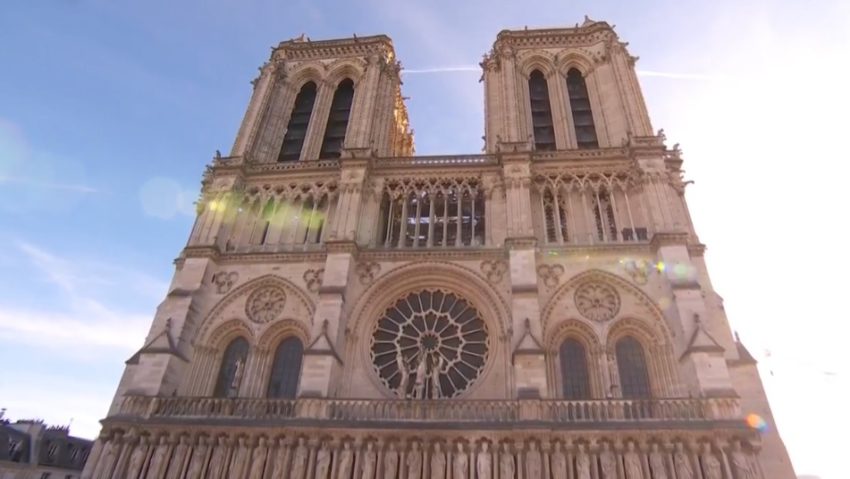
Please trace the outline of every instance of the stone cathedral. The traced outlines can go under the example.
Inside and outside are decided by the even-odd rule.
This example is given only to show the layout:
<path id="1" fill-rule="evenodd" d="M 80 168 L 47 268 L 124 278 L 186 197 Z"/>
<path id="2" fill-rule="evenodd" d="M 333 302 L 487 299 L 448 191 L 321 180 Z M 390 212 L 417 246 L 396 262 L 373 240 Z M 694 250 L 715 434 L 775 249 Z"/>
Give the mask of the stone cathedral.
<path id="1" fill-rule="evenodd" d="M 279 43 L 253 83 L 253 93 L 230 155 L 217 154 L 204 173 L 196 221 L 143 346 L 128 362 L 82 477 L 101 479 L 291 478 L 296 479 L 791 479 L 795 475 L 774 423 L 753 357 L 732 333 L 720 297 L 713 289 L 685 200 L 681 152 L 652 128 L 631 56 L 609 24 L 588 19 L 573 28 L 502 30 L 481 63 L 485 114 L 484 153 L 417 157 L 399 80 L 402 68 L 386 35 L 315 41 L 303 37 Z M 748 426 L 747 415 L 764 418 L 766 429 Z"/>

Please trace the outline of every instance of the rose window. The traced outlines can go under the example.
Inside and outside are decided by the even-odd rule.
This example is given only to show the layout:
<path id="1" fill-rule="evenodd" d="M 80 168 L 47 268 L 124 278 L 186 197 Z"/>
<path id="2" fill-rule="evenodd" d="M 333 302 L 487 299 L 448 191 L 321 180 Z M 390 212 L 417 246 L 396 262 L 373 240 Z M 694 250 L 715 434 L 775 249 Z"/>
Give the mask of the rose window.
<path id="1" fill-rule="evenodd" d="M 246 315 L 253 321 L 259 323 L 267 323 L 277 318 L 283 310 L 285 305 L 286 297 L 284 292 L 281 288 L 273 286 L 266 286 L 260 288 L 252 293 L 248 298 L 246 302 Z"/>
<path id="2" fill-rule="evenodd" d="M 477 310 L 465 299 L 455 294 L 436 290 L 427 290 L 407 295 L 388 308 L 376 323 L 372 336 L 370 353 L 374 368 L 382 382 L 400 397 L 425 399 L 448 398 L 454 397 L 467 390 L 480 375 L 487 360 L 488 348 L 488 331 Z"/>
<path id="3" fill-rule="evenodd" d="M 595 282 L 590 282 L 579 286 L 575 293 L 574 300 L 579 313 L 591 320 L 600 321 L 606 321 L 611 319 L 618 313 L 620 306 L 620 299 L 616 290 L 607 284 Z"/>

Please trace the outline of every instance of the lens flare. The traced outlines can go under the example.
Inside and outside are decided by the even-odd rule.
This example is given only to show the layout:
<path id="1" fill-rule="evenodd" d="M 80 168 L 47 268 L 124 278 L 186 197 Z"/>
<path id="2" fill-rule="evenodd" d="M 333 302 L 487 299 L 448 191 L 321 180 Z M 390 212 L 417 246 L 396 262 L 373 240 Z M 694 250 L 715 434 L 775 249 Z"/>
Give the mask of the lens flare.
<path id="1" fill-rule="evenodd" d="M 659 261 L 654 265 L 656 270 L 660 273 L 662 273 L 665 271 L 666 267 L 665 263 L 663 261 Z"/>
<path id="2" fill-rule="evenodd" d="M 747 415 L 745 421 L 749 427 L 763 433 L 767 430 L 768 426 L 767 422 L 763 418 L 757 414 L 752 413 Z"/>

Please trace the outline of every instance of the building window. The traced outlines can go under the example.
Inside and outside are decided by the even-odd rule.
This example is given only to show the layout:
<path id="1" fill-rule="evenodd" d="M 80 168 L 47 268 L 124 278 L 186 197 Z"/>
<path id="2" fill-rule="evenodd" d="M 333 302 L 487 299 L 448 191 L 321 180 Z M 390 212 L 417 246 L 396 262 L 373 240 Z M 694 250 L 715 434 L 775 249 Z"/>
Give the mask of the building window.
<path id="1" fill-rule="evenodd" d="M 483 245 L 485 241 L 485 202 L 483 193 L 475 180 L 454 182 L 450 181 L 392 182 L 386 185 L 382 201 L 382 210 L 379 242 L 390 248 L 417 247 L 454 247 Z"/>
<path id="2" fill-rule="evenodd" d="M 565 399 L 581 400 L 590 398 L 589 375 L 585 348 L 580 342 L 572 338 L 568 338 L 561 343 L 559 350 L 559 354 L 562 384 L 562 394 Z"/>
<path id="3" fill-rule="evenodd" d="M 297 161 L 300 157 L 301 151 L 304 143 L 316 96 L 317 88 L 315 82 L 307 82 L 301 89 L 296 97 L 293 108 L 278 158 L 278 162 Z"/>
<path id="4" fill-rule="evenodd" d="M 349 79 L 344 79 L 338 86 L 334 94 L 320 153 L 320 158 L 340 158 L 349 119 L 354 93 L 354 86 L 353 81 Z"/>
<path id="5" fill-rule="evenodd" d="M 597 239 L 600 241 L 617 241 L 617 229 L 613 205 L 610 195 L 607 191 L 601 190 L 593 192 L 592 204 L 593 208 L 593 216 L 595 220 Z"/>
<path id="6" fill-rule="evenodd" d="M 554 130 L 547 81 L 543 74 L 539 70 L 535 70 L 530 74 L 528 82 L 534 141 L 535 149 L 543 151 L 552 150 L 556 149 Z"/>
<path id="7" fill-rule="evenodd" d="M 598 143 L 590 102 L 589 96 L 584 77 L 577 69 L 574 68 L 569 70 L 567 77 L 567 87 L 571 111 L 575 129 L 577 144 L 579 148 L 598 148 Z"/>
<path id="8" fill-rule="evenodd" d="M 547 187 L 542 192 L 542 197 L 544 212 L 544 227 L 547 243 L 557 243 L 569 241 L 567 226 L 567 206 L 564 202 L 559 191 L 551 189 Z"/>
<path id="9" fill-rule="evenodd" d="M 622 394 L 623 398 L 648 398 L 652 396 L 645 354 L 643 348 L 637 339 L 627 336 L 617 341 L 616 346 L 616 354 L 618 370 L 621 382 Z"/>
<path id="10" fill-rule="evenodd" d="M 214 391 L 214 397 L 237 397 L 239 390 L 239 386 L 244 375 L 244 371 L 249 347 L 247 340 L 241 337 L 239 337 L 230 342 L 225 351 L 222 359 L 216 384 Z"/>
<path id="11" fill-rule="evenodd" d="M 294 399 L 297 393 L 298 385 L 301 369 L 303 350 L 303 344 L 297 337 L 289 337 L 280 342 L 275 353 L 271 374 L 268 386 L 267 396 L 271 398 L 287 398 Z"/>

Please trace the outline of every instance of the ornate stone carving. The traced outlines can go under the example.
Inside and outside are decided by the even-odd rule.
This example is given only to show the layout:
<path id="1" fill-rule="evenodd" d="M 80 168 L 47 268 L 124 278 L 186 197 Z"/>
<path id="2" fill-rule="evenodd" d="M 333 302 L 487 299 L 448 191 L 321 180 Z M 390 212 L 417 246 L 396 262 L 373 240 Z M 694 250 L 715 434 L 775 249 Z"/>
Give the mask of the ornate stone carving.
<path id="1" fill-rule="evenodd" d="M 430 475 L 431 479 L 444 479 L 446 475 L 446 457 L 445 453 L 442 449 L 442 444 L 438 442 L 434 445 L 434 449 L 431 454 L 430 467 Z"/>
<path id="2" fill-rule="evenodd" d="M 649 461 L 652 479 L 667 479 L 668 477 L 663 454 L 658 449 L 658 444 L 653 442 L 649 457 Z"/>
<path id="3" fill-rule="evenodd" d="M 599 453 L 599 457 L 601 468 L 601 479 L 616 479 L 617 469 L 617 461 L 614 452 L 610 450 L 610 446 L 604 442 L 602 451 Z"/>
<path id="4" fill-rule="evenodd" d="M 480 269 L 485 276 L 488 282 L 495 284 L 501 282 L 503 277 L 508 270 L 507 262 L 500 260 L 487 260 L 481 262 Z"/>
<path id="5" fill-rule="evenodd" d="M 391 442 L 384 454 L 384 463 L 383 478 L 388 479 L 396 479 L 398 472 L 398 467 L 399 459 L 397 450 L 395 448 L 395 444 Z"/>
<path id="6" fill-rule="evenodd" d="M 481 450 L 477 453 L 476 461 L 477 479 L 492 479 L 492 455 L 489 449 L 489 443 L 485 441 L 481 443 Z"/>
<path id="7" fill-rule="evenodd" d="M 594 321 L 603 322 L 613 319 L 619 311 L 620 307 L 620 297 L 616 290 L 610 285 L 600 282 L 586 282 L 577 288 L 574 297 L 574 302 L 579 313 L 583 316 Z"/>
<path id="8" fill-rule="evenodd" d="M 641 259 L 642 260 L 627 260 L 623 262 L 625 270 L 635 283 L 639 285 L 643 285 L 647 284 L 649 275 L 653 269 L 653 265 L 649 261 Z"/>
<path id="9" fill-rule="evenodd" d="M 366 444 L 366 449 L 363 453 L 362 462 L 362 474 L 361 479 L 374 479 L 377 461 L 377 454 L 374 449 L 374 445 L 371 441 Z"/>
<path id="10" fill-rule="evenodd" d="M 677 479 L 694 479 L 694 473 L 687 453 L 683 449 L 682 443 L 678 443 L 676 446 L 676 450 L 674 454 L 674 463 Z"/>
<path id="11" fill-rule="evenodd" d="M 578 452 L 576 458 L 576 465 L 577 479 L 591 479 L 591 474 L 590 470 L 591 468 L 591 461 L 589 456 L 585 450 L 585 446 L 581 443 L 578 448 Z"/>
<path id="12" fill-rule="evenodd" d="M 331 453 L 326 442 L 323 441 L 317 453 L 315 471 L 315 479 L 327 479 L 330 469 Z"/>
<path id="13" fill-rule="evenodd" d="M 525 457 L 526 465 L 526 479 L 542 479 L 542 460 L 541 453 L 537 446 L 537 442 L 531 441 L 529 445 L 529 449 L 526 453 Z"/>
<path id="14" fill-rule="evenodd" d="M 515 469 L 516 471 L 514 456 L 508 443 L 502 443 L 502 450 L 500 453 L 500 462 L 499 479 L 513 479 L 515 476 Z"/>
<path id="15" fill-rule="evenodd" d="M 422 476 L 422 452 L 419 448 L 419 443 L 414 441 L 411 446 L 411 450 L 407 454 L 406 460 L 407 472 L 406 479 L 420 479 Z"/>
<path id="16" fill-rule="evenodd" d="M 290 470 L 294 479 L 303 479 L 307 468 L 308 450 L 305 444 L 304 438 L 300 437 L 294 451 L 294 456 Z"/>
<path id="17" fill-rule="evenodd" d="M 253 292 L 248 298 L 246 302 L 246 314 L 250 320 L 260 324 L 267 323 L 276 319 L 282 312 L 284 308 L 286 299 L 286 295 L 282 288 L 274 286 L 264 286 Z"/>
<path id="18" fill-rule="evenodd" d="M 354 452 L 351 448 L 351 442 L 346 441 L 340 454 L 337 473 L 337 479 L 347 479 L 351 477 L 354 458 Z"/>
<path id="19" fill-rule="evenodd" d="M 303 275 L 303 279 L 308 290 L 312 292 L 318 292 L 319 289 L 323 281 L 323 275 L 324 271 L 323 267 L 318 269 L 312 269 L 306 270 Z"/>
<path id="20" fill-rule="evenodd" d="M 265 437 L 261 437 L 258 442 L 251 455 L 251 461 L 249 479 L 262 479 L 263 472 L 266 466 L 266 458 L 268 450 L 267 445 L 267 441 Z"/>
<path id="21" fill-rule="evenodd" d="M 211 279 L 213 284 L 216 286 L 216 294 L 224 294 L 228 293 L 238 280 L 238 272 L 234 271 L 228 272 L 222 271 L 214 274 Z"/>
<path id="22" fill-rule="evenodd" d="M 640 455 L 635 449 L 635 444 L 632 442 L 628 442 L 627 450 L 624 455 L 624 466 L 627 479 L 643 479 L 643 474 Z"/>
<path id="23" fill-rule="evenodd" d="M 553 478 L 567 478 L 567 459 L 562 447 L 562 443 L 560 441 L 555 443 L 554 450 L 551 456 L 551 474 Z"/>
<path id="24" fill-rule="evenodd" d="M 209 437 L 204 436 L 199 439 L 198 444 L 194 446 L 189 465 L 186 475 L 186 479 L 200 479 L 202 474 L 202 470 L 206 463 L 207 455 L 209 448 Z"/>
<path id="25" fill-rule="evenodd" d="M 714 453 L 711 452 L 709 447 L 706 447 L 706 449 L 702 456 L 702 462 L 704 470 L 704 479 L 722 479 L 722 467 L 720 462 Z"/>
<path id="26" fill-rule="evenodd" d="M 371 284 L 380 272 L 381 268 L 380 264 L 375 262 L 366 262 L 362 263 L 358 263 L 355 270 L 361 284 L 366 285 Z"/>
<path id="27" fill-rule="evenodd" d="M 375 323 L 370 350 L 375 372 L 384 384 L 402 398 L 434 399 L 455 397 L 465 391 L 480 374 L 486 363 L 489 351 L 489 334 L 486 325 L 475 308 L 465 299 L 456 294 L 439 290 L 423 290 L 406 296 L 387 308 L 383 316 Z"/>
<path id="28" fill-rule="evenodd" d="M 753 466 L 747 454 L 741 448 L 740 443 L 736 442 L 731 453 L 731 463 L 737 478 L 740 479 L 756 479 L 757 475 L 753 468 Z"/>
<path id="29" fill-rule="evenodd" d="M 543 282 L 547 289 L 551 289 L 557 287 L 564 272 L 563 266 L 556 264 L 552 265 L 540 264 L 537 268 L 538 275 Z"/>
<path id="30" fill-rule="evenodd" d="M 462 443 L 458 442 L 456 445 L 456 450 L 453 456 L 452 467 L 452 479 L 465 479 L 468 477 L 469 465 L 469 459 Z"/>

